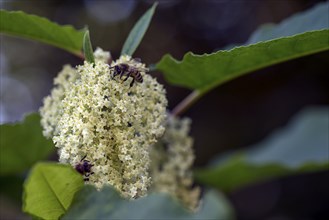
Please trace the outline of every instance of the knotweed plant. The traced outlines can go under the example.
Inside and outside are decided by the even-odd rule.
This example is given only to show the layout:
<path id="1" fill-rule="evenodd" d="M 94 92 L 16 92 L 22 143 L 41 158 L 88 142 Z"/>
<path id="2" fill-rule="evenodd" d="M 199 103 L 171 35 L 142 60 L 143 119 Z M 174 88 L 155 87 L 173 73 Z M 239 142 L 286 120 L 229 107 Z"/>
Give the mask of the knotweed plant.
<path id="1" fill-rule="evenodd" d="M 76 29 L 69 25 L 59 25 L 44 18 L 19 11 L 0 10 L 0 33 L 36 40 L 62 49 L 81 59 L 76 67 L 66 63 L 53 81 L 54 85 L 39 111 L 27 116 L 22 123 L 0 125 L 0 174 L 2 187 L 5 194 L 0 195 L 1 204 L 10 207 L 5 197 L 12 196 L 17 200 L 16 183 L 23 182 L 23 211 L 38 219 L 234 219 L 233 209 L 223 195 L 241 189 L 259 181 L 265 181 L 285 175 L 328 170 L 328 131 L 328 110 L 315 113 L 314 118 L 298 119 L 299 123 L 259 144 L 257 149 L 248 150 L 246 146 L 240 151 L 216 158 L 208 167 L 192 169 L 195 158 L 193 143 L 194 139 L 190 134 L 192 119 L 181 116 L 196 102 L 214 88 L 243 75 L 247 78 L 250 72 L 294 59 L 317 54 L 317 59 L 310 59 L 306 65 L 316 64 L 318 77 L 328 51 L 328 1 L 276 25 L 272 24 L 257 30 L 243 45 L 227 50 L 220 50 L 210 54 L 197 55 L 191 52 L 186 53 L 180 61 L 169 55 L 164 55 L 160 61 L 155 60 L 163 46 L 153 45 L 159 41 L 158 36 L 173 36 L 169 29 L 153 28 L 158 32 L 144 44 L 151 55 L 145 56 L 145 50 L 140 50 L 138 56 L 134 54 L 148 28 L 156 8 L 157 2 L 138 20 L 128 36 L 119 55 L 116 44 L 112 53 L 118 56 L 112 57 L 111 53 L 100 48 L 93 50 L 88 29 Z M 234 129 L 242 124 L 237 122 L 240 117 L 236 117 L 232 120 L 221 120 L 221 126 L 231 132 L 225 140 L 212 141 L 221 130 L 212 130 L 226 110 L 216 112 L 217 99 L 212 96 L 205 109 L 210 110 L 217 115 L 204 115 L 205 111 L 194 111 L 190 116 L 196 120 L 215 120 L 201 123 L 208 129 L 201 128 L 194 130 L 203 138 L 212 137 L 205 141 L 200 140 L 203 152 L 208 152 L 208 160 L 211 153 L 233 148 L 221 144 L 243 143 L 242 137 L 246 137 L 257 125 L 244 125 L 248 130 L 247 135 L 241 133 L 244 129 Z M 169 86 L 180 86 L 193 91 L 172 109 L 168 109 L 165 87 L 157 81 L 153 74 L 155 70 L 162 73 Z M 253 105 L 255 98 L 238 106 L 236 96 L 224 95 L 235 101 L 220 102 L 223 106 L 230 103 L 234 105 L 221 108 L 244 112 Z M 19 69 L 15 59 L 15 68 L 3 68 L 6 61 L 1 50 L 1 69 Z M 267 97 L 263 90 L 251 93 L 261 95 L 267 103 L 274 97 Z M 2 209 L 0 219 L 21 219 L 22 216 L 2 215 Z M 105 39 L 112 46 L 121 40 L 105 38 L 105 33 L 100 39 Z M 14 44 L 9 41 L 4 52 L 12 51 Z M 105 9 L 110 13 L 116 10 L 110 7 L 126 3 L 118 2 Z M 39 162 L 53 157 L 57 152 L 58 161 Z M 4 82 L 4 93 L 10 93 L 12 89 Z M 233 88 L 235 94 L 240 93 L 242 78 L 237 89 Z M 100 37 L 106 29 L 92 34 Z M 202 195 L 199 183 L 204 184 L 205 188 Z M 150 60 L 147 65 L 137 57 Z M 185 11 L 177 20 L 186 18 Z M 10 0 L 3 7 L 11 8 Z M 225 142 L 230 139 L 237 139 L 237 142 Z M 118 28 L 120 24 L 106 26 Z M 207 27 L 197 27 L 208 32 Z M 229 92 L 234 83 L 224 91 Z M 16 9 L 21 4 L 14 4 Z M 206 6 L 208 1 L 202 1 Z M 251 98 L 250 93 L 245 97 Z"/>

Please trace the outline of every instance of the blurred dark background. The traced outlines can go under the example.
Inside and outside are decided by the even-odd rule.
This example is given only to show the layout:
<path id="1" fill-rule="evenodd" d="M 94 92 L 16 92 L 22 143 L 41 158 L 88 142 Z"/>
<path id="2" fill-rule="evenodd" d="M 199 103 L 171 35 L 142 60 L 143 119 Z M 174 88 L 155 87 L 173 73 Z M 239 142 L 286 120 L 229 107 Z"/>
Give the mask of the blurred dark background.
<path id="1" fill-rule="evenodd" d="M 192 135 L 195 139 L 196 166 L 205 166 L 215 155 L 236 149 L 241 149 L 258 142 L 277 129 L 285 125 L 293 115 L 309 105 L 329 105 L 329 74 L 329 52 L 321 53 L 270 67 L 239 78 L 213 90 L 191 108 L 185 115 L 193 119 Z M 135 54 L 148 64 L 153 64 L 159 61 L 164 54 L 169 53 L 179 60 L 188 50 L 198 54 L 210 53 L 223 48 L 228 45 L 245 43 L 256 28 L 265 23 L 277 23 L 294 14 L 308 9 L 323 1 L 317 0 L 161 0 L 150 27 Z M 52 80 L 66 63 L 74 65 L 83 63 L 80 59 L 59 49 L 39 43 L 0 35 L 1 47 L 0 53 L 1 63 L 1 92 L 0 123 L 19 120 L 25 112 L 37 111 L 42 103 L 42 98 L 48 94 L 52 86 Z M 89 27 L 93 44 L 111 52 L 114 59 L 118 58 L 123 44 L 133 25 L 144 12 L 152 5 L 153 1 L 113 0 L 108 1 L 42 0 L 29 1 L 1 0 L 1 8 L 9 10 L 19 10 L 45 17 L 60 24 L 71 24 L 77 28 Z M 329 215 L 329 178 L 328 171 L 282 178 L 242 189 L 228 196 L 237 210 L 238 219 L 266 219 L 270 220 L 307 219 L 326 219 Z M 170 110 L 191 91 L 168 85 L 164 80 L 161 73 L 152 73 L 166 86 Z"/>

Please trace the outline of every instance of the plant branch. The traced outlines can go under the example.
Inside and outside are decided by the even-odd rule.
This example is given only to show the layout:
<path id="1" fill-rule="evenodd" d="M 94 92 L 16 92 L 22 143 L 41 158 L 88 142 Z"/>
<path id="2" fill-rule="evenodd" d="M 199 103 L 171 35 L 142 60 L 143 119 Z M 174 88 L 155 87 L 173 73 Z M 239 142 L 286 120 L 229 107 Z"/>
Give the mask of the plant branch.
<path id="1" fill-rule="evenodd" d="M 183 113 L 193 105 L 203 94 L 199 90 L 195 90 L 186 97 L 173 109 L 172 114 L 172 115 L 177 116 L 181 115 Z"/>

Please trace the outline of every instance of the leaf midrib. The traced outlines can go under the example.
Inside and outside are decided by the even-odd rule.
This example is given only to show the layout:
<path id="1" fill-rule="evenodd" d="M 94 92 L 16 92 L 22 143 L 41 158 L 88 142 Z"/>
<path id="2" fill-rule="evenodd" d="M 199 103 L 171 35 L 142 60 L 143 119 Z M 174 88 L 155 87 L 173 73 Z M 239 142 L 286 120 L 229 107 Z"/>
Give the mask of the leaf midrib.
<path id="1" fill-rule="evenodd" d="M 61 207 L 65 213 L 66 210 L 67 212 L 67 210 L 62 203 L 54 190 L 53 189 L 48 181 L 48 180 L 44 174 L 44 171 L 42 170 L 40 170 L 41 175 L 44 180 L 52 193 L 53 193 L 56 199 L 61 206 Z"/>

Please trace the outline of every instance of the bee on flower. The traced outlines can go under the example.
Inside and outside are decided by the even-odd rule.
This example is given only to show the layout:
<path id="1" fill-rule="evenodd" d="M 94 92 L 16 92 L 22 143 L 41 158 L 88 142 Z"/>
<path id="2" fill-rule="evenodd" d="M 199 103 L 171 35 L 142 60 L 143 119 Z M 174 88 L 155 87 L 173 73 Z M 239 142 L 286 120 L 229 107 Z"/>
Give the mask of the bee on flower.
<path id="1" fill-rule="evenodd" d="M 44 105 L 40 110 L 42 118 L 41 122 L 46 136 L 52 138 L 58 150 L 59 162 L 71 164 L 73 168 L 81 162 L 81 158 L 88 154 L 88 164 L 92 164 L 92 175 L 88 175 L 86 184 L 91 184 L 100 189 L 106 184 L 110 184 L 120 192 L 126 198 L 137 198 L 145 195 L 151 183 L 151 178 L 149 173 L 150 165 L 150 146 L 155 143 L 163 134 L 165 130 L 166 109 L 167 101 L 164 88 L 150 75 L 146 73 L 148 69 L 144 64 L 126 55 L 122 56 L 117 60 L 109 65 L 107 61 L 111 55 L 98 48 L 95 52 L 95 64 L 85 63 L 75 68 L 64 68 L 57 78 L 57 83 L 50 96 L 45 98 Z M 120 74 L 127 80 L 120 80 Z M 117 70 L 111 67 L 118 66 Z M 123 66 L 129 67 L 123 70 Z"/>

